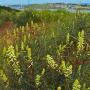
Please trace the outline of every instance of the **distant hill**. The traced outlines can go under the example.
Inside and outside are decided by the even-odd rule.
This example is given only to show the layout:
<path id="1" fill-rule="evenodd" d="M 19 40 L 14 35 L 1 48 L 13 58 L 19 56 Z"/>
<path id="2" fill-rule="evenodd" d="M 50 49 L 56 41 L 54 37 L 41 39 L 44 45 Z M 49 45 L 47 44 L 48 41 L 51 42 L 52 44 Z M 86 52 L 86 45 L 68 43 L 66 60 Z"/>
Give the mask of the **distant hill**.
<path id="1" fill-rule="evenodd" d="M 85 8 L 86 9 L 90 8 L 90 4 L 85 3 L 83 4 L 79 4 L 69 3 L 65 4 L 67 3 L 49 3 L 45 4 L 33 4 L 28 7 L 30 7 L 34 9 L 77 9 L 77 7 L 81 7 L 79 8 L 84 9 Z"/>
<path id="2" fill-rule="evenodd" d="M 45 4 L 34 4 L 24 5 L 20 6 L 22 5 L 9 5 L 9 7 L 19 9 L 23 9 L 29 7 L 33 9 L 55 9 L 66 8 L 67 4 L 63 3 L 47 3 Z"/>
<path id="3" fill-rule="evenodd" d="M 34 4 L 30 5 L 31 8 L 36 9 L 56 9 L 65 8 L 66 4 L 62 3 L 48 3 L 46 4 Z"/>
<path id="4" fill-rule="evenodd" d="M 13 11 L 13 9 L 18 10 L 19 10 L 30 7 L 30 8 L 35 9 L 62 9 L 71 8 L 69 9 L 73 8 L 72 9 L 77 7 L 78 6 L 86 7 L 90 7 L 90 4 L 84 3 L 79 4 L 69 3 L 65 4 L 67 3 L 48 3 L 44 4 L 35 4 L 21 5 L 10 5 L 7 7 L 2 7 L 5 9 L 11 10 L 11 7 Z M 10 8 L 9 9 L 9 7 L 10 7 Z"/>
<path id="5" fill-rule="evenodd" d="M 11 7 L 1 6 L 0 5 L 0 10 L 6 10 L 10 12 L 13 11 L 18 11 L 20 10 L 9 8 Z"/>

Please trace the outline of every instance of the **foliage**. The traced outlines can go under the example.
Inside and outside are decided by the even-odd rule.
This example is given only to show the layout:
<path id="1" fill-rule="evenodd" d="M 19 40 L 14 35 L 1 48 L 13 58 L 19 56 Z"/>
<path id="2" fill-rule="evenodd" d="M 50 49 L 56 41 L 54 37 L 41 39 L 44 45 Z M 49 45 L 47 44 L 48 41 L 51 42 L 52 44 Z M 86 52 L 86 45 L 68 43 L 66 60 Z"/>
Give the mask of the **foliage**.
<path id="1" fill-rule="evenodd" d="M 80 90 L 81 86 L 78 80 L 76 79 L 73 84 L 73 89 L 71 90 Z"/>
<path id="2" fill-rule="evenodd" d="M 9 20 L 13 22 L 13 24 L 12 28 L 9 28 L 3 29 L 4 31 L 0 33 L 0 89 L 9 90 L 89 90 L 90 84 L 89 85 L 90 79 L 90 42 L 89 37 L 90 28 L 85 27 L 89 25 L 89 23 L 87 19 L 89 14 L 82 14 L 72 13 L 65 11 L 61 10 L 55 11 L 51 11 L 45 10 L 41 11 L 37 11 L 29 9 L 27 9 L 19 12 L 15 12 L 14 17 L 10 12 L 6 11 L 2 11 L 0 15 L 0 16 L 4 22 L 8 21 Z M 4 12 L 8 14 L 6 16 Z"/>

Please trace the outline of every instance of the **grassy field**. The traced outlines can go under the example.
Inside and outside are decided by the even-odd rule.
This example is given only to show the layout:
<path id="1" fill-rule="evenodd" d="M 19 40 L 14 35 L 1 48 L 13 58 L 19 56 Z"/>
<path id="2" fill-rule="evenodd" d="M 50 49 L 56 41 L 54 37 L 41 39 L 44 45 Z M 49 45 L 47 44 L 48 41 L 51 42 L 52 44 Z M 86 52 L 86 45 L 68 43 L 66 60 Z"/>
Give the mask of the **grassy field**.
<path id="1" fill-rule="evenodd" d="M 88 13 L 81 13 L 78 11 L 74 13 L 71 13 L 65 10 L 50 11 L 50 10 L 37 11 L 30 9 L 29 8 L 21 11 L 12 10 L 10 11 L 4 8 L 5 9 L 0 9 L 1 10 L 0 15 L 0 90 L 90 90 L 90 38 L 90 14 Z"/>

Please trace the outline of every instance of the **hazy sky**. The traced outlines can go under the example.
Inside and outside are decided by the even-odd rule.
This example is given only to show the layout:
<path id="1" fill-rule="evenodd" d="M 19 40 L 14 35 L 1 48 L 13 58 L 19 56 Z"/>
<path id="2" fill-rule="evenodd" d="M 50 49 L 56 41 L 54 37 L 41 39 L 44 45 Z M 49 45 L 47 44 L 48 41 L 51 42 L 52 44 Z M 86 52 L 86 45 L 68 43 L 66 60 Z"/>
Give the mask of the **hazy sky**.
<path id="1" fill-rule="evenodd" d="M 90 3 L 90 0 L 4 0 L 0 0 L 0 5 L 14 4 L 20 4 L 22 1 L 22 4 L 27 4 L 29 1 L 30 4 L 35 3 L 48 3 L 53 2 L 51 3 L 56 2 L 58 3 L 59 2 L 74 3 L 80 3 L 80 1 L 82 1 L 82 3 Z"/>

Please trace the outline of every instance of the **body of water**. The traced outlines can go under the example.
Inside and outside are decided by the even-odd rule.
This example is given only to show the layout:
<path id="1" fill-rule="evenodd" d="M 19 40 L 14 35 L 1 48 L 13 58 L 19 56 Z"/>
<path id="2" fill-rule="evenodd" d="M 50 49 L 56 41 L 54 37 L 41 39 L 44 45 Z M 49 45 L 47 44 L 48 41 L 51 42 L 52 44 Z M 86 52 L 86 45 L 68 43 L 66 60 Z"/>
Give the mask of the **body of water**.
<path id="1" fill-rule="evenodd" d="M 10 7 L 12 8 L 20 10 L 24 9 L 26 7 L 16 6 L 12 6 L 14 7 Z M 86 13 L 90 13 L 90 10 L 83 9 L 78 11 L 81 11 L 79 12 Z M 34 9 L 37 10 L 49 10 L 54 11 L 59 10 L 61 9 Z M 76 9 L 65 9 L 68 11 L 72 12 L 72 13 L 76 12 Z"/>
<path id="2" fill-rule="evenodd" d="M 90 10 L 87 10 L 83 9 L 78 11 L 82 12 L 80 13 L 90 13 Z M 68 9 L 66 10 L 73 13 L 77 11 L 76 9 Z"/>

